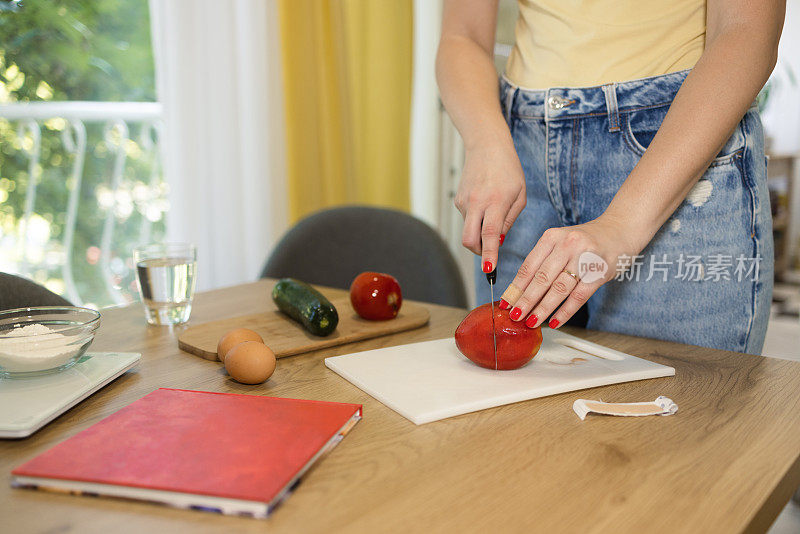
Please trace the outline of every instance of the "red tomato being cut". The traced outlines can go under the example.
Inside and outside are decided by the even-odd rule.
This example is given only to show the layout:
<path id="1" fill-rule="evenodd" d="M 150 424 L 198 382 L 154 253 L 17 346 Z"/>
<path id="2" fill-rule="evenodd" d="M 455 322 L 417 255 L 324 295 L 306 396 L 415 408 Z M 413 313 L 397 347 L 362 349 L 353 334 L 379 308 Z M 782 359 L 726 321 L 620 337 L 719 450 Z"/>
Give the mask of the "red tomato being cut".
<path id="1" fill-rule="evenodd" d="M 513 321 L 509 318 L 508 311 L 500 310 L 499 301 L 494 303 L 494 322 L 497 346 L 497 370 L 512 370 L 522 367 L 536 355 L 542 342 L 542 336 L 540 327 L 530 329 L 522 322 Z M 489 303 L 473 309 L 459 325 L 455 333 L 455 341 L 458 348 L 464 355 L 479 366 L 495 370 L 494 341 L 492 333 L 492 308 Z"/>
<path id="2" fill-rule="evenodd" d="M 350 298 L 354 309 L 359 316 L 368 320 L 387 320 L 396 317 L 401 307 L 402 301 L 402 295 L 399 283 L 393 276 L 383 273 L 365 272 L 358 275 L 353 281 L 350 288 Z"/>

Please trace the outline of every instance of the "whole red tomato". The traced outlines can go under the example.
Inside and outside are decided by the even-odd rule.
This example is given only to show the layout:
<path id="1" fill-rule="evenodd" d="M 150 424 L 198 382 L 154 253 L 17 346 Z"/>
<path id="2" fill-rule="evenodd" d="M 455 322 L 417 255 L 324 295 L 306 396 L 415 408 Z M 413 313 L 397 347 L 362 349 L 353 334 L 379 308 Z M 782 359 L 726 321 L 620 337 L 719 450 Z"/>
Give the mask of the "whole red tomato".
<path id="1" fill-rule="evenodd" d="M 402 301 L 402 295 L 399 283 L 393 276 L 383 273 L 365 272 L 358 275 L 353 281 L 350 288 L 350 296 L 353 307 L 360 317 L 370 320 L 386 320 L 396 317 L 401 307 Z"/>
<path id="2" fill-rule="evenodd" d="M 512 370 L 522 367 L 536 355 L 542 342 L 541 328 L 530 329 L 522 322 L 511 321 L 507 311 L 499 309 L 499 301 L 494 303 L 494 320 L 497 344 L 497 370 Z M 478 365 L 486 368 L 495 369 L 494 342 L 492 334 L 492 308 L 489 303 L 473 309 L 459 325 L 455 333 L 456 346 L 465 356 Z"/>

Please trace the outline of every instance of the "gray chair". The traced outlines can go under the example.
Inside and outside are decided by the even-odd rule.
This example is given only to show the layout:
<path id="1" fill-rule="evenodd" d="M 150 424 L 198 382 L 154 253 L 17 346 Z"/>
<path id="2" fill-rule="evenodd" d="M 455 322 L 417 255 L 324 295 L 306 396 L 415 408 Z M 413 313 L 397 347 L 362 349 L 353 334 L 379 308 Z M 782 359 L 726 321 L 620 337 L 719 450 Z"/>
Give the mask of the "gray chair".
<path id="1" fill-rule="evenodd" d="M 458 267 L 446 244 L 438 234 L 425 223 L 405 213 L 393 210 L 360 206 L 348 206 L 321 211 L 300 221 L 277 243 L 260 276 L 273 278 L 292 277 L 309 283 L 347 289 L 358 274 L 367 270 L 392 274 L 400 283 L 404 298 L 458 307 L 467 307 L 466 290 Z"/>
<path id="2" fill-rule="evenodd" d="M 71 306 L 72 304 L 67 300 L 34 282 L 22 277 L 5 273 L 0 273 L 0 311 L 18 308 L 44 306 Z"/>

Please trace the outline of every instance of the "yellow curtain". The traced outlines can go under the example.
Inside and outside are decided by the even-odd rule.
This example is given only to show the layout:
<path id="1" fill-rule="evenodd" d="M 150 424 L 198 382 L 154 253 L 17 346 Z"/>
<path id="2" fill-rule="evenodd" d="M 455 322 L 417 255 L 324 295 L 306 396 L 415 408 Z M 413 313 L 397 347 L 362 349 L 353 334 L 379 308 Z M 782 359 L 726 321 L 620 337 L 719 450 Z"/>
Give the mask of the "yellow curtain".
<path id="1" fill-rule="evenodd" d="M 409 145 L 412 51 L 412 0 L 279 0 L 286 121 L 289 206 L 292 222 L 311 212 L 333 205 L 351 203 L 378 205 L 409 210 Z"/>

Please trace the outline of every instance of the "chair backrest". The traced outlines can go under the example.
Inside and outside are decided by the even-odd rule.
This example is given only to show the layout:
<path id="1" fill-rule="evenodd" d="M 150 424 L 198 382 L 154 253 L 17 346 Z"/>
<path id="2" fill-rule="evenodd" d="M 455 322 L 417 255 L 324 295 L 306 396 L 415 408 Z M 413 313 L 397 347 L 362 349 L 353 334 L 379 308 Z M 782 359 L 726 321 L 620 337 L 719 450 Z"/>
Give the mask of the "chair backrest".
<path id="1" fill-rule="evenodd" d="M 44 306 L 72 306 L 70 302 L 58 295 L 30 280 L 15 275 L 4 273 L 0 273 L 0 310 L 6 310 L 18 308 Z"/>
<path id="2" fill-rule="evenodd" d="M 358 206 L 349 206 L 326 210 L 309 216 L 295 225 L 275 247 L 262 272 L 261 277 L 279 278 L 292 277 L 311 283 L 346 289 L 358 274 L 367 270 L 392 274 L 400 283 L 404 298 L 459 307 L 467 307 L 466 290 L 457 264 L 442 238 L 425 223 L 405 213 L 387 209 Z"/>

